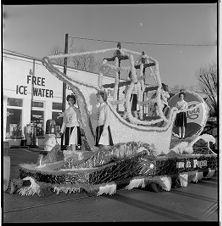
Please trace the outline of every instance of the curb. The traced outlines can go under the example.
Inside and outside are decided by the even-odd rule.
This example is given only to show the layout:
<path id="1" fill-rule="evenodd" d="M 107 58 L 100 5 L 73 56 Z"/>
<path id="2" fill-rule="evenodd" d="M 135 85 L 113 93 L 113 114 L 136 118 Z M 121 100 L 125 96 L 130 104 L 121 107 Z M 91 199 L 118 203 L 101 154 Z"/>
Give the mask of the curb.
<path id="1" fill-rule="evenodd" d="M 43 150 L 45 149 L 39 147 L 35 147 L 25 146 L 13 146 L 9 148 L 9 150 L 16 149 L 25 149 L 29 151 L 36 152 L 47 152 Z"/>

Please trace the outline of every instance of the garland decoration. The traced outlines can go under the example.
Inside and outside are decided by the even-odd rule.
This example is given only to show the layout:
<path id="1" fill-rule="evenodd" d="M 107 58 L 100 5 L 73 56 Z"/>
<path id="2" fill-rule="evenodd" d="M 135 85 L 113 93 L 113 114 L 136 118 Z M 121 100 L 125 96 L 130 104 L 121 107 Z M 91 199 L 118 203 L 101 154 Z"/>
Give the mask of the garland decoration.
<path id="1" fill-rule="evenodd" d="M 35 164 L 23 164 L 19 165 L 20 169 L 20 179 L 15 179 L 11 181 L 11 189 L 10 193 L 18 192 L 22 196 L 26 195 L 29 196 L 36 195 L 41 196 L 47 194 L 49 191 L 58 194 L 61 192 L 67 193 L 78 193 L 84 191 L 91 192 L 97 195 L 107 194 L 111 195 L 116 193 L 118 185 L 125 181 L 128 185 L 125 188 L 129 190 L 138 187 L 144 188 L 149 185 L 156 184 L 166 191 L 170 191 L 177 181 L 178 185 L 182 187 L 187 187 L 188 183 L 192 182 L 196 183 L 203 178 L 211 178 L 215 173 L 217 166 L 217 156 L 208 150 L 203 154 L 180 154 L 172 151 L 166 155 L 155 156 L 150 145 L 138 142 L 130 142 L 126 144 L 121 143 L 105 151 L 101 150 L 92 154 L 84 160 L 73 163 L 66 168 L 64 168 L 68 161 L 61 162 L 48 163 L 46 167 L 41 168 L 37 168 Z M 209 141 L 213 141 L 212 137 L 208 136 L 202 137 Z"/>
<path id="2" fill-rule="evenodd" d="M 113 101 L 117 101 L 118 97 L 118 93 L 119 79 L 119 75 L 117 71 L 116 72 L 115 81 L 114 90 Z M 118 66 L 119 62 L 117 57 L 116 56 L 115 61 L 116 66 Z"/>
<path id="3" fill-rule="evenodd" d="M 50 59 L 55 59 L 62 58 L 71 57 L 83 55 L 93 54 L 104 53 L 109 51 L 113 51 L 118 49 L 116 48 L 109 48 L 111 49 L 106 49 L 94 51 L 89 51 L 85 52 L 73 53 L 65 54 L 53 55 L 47 57 Z"/>
<path id="4" fill-rule="evenodd" d="M 97 196 L 104 194 L 107 194 L 112 195 L 116 193 L 116 191 L 117 185 L 114 183 L 110 183 L 108 184 L 104 185 L 106 186 L 100 186 L 99 188 L 99 192 L 98 190 Z"/>
<path id="5" fill-rule="evenodd" d="M 36 194 L 39 196 L 40 196 L 40 187 L 35 181 L 32 177 L 26 177 L 22 180 L 28 180 L 32 183 L 31 184 L 30 186 L 26 186 L 19 189 L 18 192 L 18 193 L 23 196 L 27 195 L 25 196 L 30 196 Z"/>
<path id="6" fill-rule="evenodd" d="M 170 158 L 163 156 L 151 156 L 146 154 L 148 153 L 143 151 L 135 155 L 125 158 L 105 164 L 99 167 L 90 168 L 86 169 L 80 168 L 72 171 L 68 170 L 64 171 L 43 171 L 32 169 L 28 169 L 20 166 L 20 178 L 31 177 L 35 179 L 36 181 L 54 184 L 70 184 L 76 185 L 84 183 L 95 184 L 109 183 L 113 181 L 124 181 L 124 180 L 139 176 L 157 176 L 155 177 L 167 175 L 169 176 L 182 174 L 186 172 L 191 172 L 195 171 L 200 172 L 206 172 L 206 176 L 211 177 L 215 171 L 217 164 L 217 158 L 213 155 L 185 155 L 187 156 L 182 155 L 179 157 Z"/>
<path id="7" fill-rule="evenodd" d="M 107 104 L 112 112 L 119 121 L 124 124 L 136 130 L 143 131 L 156 132 L 160 132 L 167 131 L 172 124 L 176 117 L 177 108 L 174 107 L 169 110 L 168 117 L 168 122 L 162 125 L 162 127 L 158 126 L 156 126 L 157 123 L 161 123 L 162 121 L 162 119 L 158 119 L 147 121 L 139 121 L 139 124 L 133 124 L 128 122 L 121 117 L 112 106 L 112 101 L 111 103 L 107 102 Z M 129 98 L 127 95 L 126 98 L 128 97 Z M 149 127 L 146 126 L 149 125 Z M 152 125 L 154 126 L 151 126 Z"/>
<path id="8" fill-rule="evenodd" d="M 73 186 L 72 186 L 71 182 L 70 184 L 56 185 L 53 186 L 53 192 L 56 192 L 57 196 L 60 192 L 66 193 L 64 194 L 71 193 L 69 194 L 74 193 L 80 193 L 81 191 L 81 187 L 75 186 L 77 185 Z"/>
<path id="9" fill-rule="evenodd" d="M 135 178 L 131 180 L 130 181 L 129 185 L 126 186 L 125 189 L 130 190 L 134 188 L 142 187 L 143 189 L 145 186 L 145 179 L 143 178 Z"/>
<path id="10" fill-rule="evenodd" d="M 178 177 L 179 177 L 179 179 L 181 187 L 187 187 L 188 185 L 188 172 L 183 172 L 185 173 L 180 173 Z"/>

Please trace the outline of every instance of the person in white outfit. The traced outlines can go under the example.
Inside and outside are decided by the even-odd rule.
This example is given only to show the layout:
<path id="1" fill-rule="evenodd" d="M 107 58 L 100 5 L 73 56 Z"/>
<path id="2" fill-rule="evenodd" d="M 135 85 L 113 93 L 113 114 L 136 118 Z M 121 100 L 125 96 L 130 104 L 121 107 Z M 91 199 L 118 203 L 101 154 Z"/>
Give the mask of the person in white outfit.
<path id="1" fill-rule="evenodd" d="M 98 121 L 96 131 L 96 142 L 95 146 L 113 146 L 113 142 L 110 127 L 110 120 L 109 122 L 110 116 L 110 110 L 106 102 L 107 100 L 107 95 L 105 91 L 99 91 L 97 94 L 97 100 L 100 104 L 98 111 Z"/>
<path id="2" fill-rule="evenodd" d="M 76 147 L 77 145 L 81 145 L 81 136 L 79 124 L 80 117 L 80 113 L 79 109 L 74 106 L 76 102 L 76 99 L 74 95 L 72 94 L 67 96 L 67 99 L 69 106 L 65 111 L 63 115 L 63 122 L 60 133 L 61 135 L 65 136 L 63 140 L 63 145 L 67 146 L 71 146 L 72 151 L 76 151 Z"/>
<path id="3" fill-rule="evenodd" d="M 187 125 L 187 115 L 188 103 L 184 100 L 185 94 L 185 92 L 181 91 L 179 94 L 179 100 L 176 104 L 176 108 L 181 111 L 178 113 L 177 113 L 175 121 L 175 126 L 179 128 L 179 138 L 181 139 L 185 138 L 185 132 Z"/>

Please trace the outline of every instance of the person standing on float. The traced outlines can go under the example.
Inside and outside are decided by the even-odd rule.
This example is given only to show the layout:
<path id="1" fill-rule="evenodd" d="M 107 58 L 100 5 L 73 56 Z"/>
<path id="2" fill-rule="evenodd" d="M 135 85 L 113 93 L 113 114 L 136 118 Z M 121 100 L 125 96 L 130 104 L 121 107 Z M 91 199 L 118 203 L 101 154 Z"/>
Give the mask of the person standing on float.
<path id="1" fill-rule="evenodd" d="M 139 89 L 140 91 L 141 87 L 139 83 L 139 81 L 138 81 L 135 83 L 134 84 L 130 99 L 131 103 L 131 110 L 133 114 L 134 117 L 138 119 L 137 105 L 138 103 Z M 132 81 L 132 73 L 130 70 L 129 75 L 129 77 Z"/>
<path id="2" fill-rule="evenodd" d="M 66 146 L 71 146 L 72 151 L 76 151 L 76 145 L 81 145 L 81 136 L 79 124 L 80 117 L 80 113 L 79 109 L 74 106 L 76 102 L 76 99 L 74 95 L 72 94 L 67 96 L 67 99 L 69 106 L 65 111 L 63 115 L 63 123 L 61 129 L 60 134 L 65 136 L 65 139 L 63 139 L 63 143 L 64 142 Z"/>
<path id="3" fill-rule="evenodd" d="M 164 112 L 166 108 L 167 106 L 168 108 L 168 100 L 170 97 L 168 89 L 168 86 L 163 83 L 162 82 L 161 93 L 161 102 L 162 106 L 160 107 L 162 107 L 162 111 Z"/>
<path id="4" fill-rule="evenodd" d="M 179 93 L 179 97 L 180 99 L 176 104 L 176 108 L 181 112 L 177 113 L 175 121 L 175 126 L 179 128 L 179 138 L 181 139 L 185 138 L 185 131 L 187 124 L 187 112 L 186 114 L 188 107 L 188 103 L 184 100 L 185 94 L 183 91 Z"/>
<path id="5" fill-rule="evenodd" d="M 135 68 L 138 69 L 140 69 L 140 67 L 143 63 L 143 75 L 145 75 L 145 69 L 148 67 L 155 66 L 155 61 L 154 61 L 149 57 L 146 55 L 144 51 L 142 51 L 141 55 L 139 57 L 136 62 Z"/>
<path id="6" fill-rule="evenodd" d="M 103 63 L 105 63 L 107 61 L 115 61 L 116 57 L 117 57 L 119 61 L 124 60 L 130 59 L 129 58 L 129 57 L 123 53 L 122 49 L 121 48 L 121 44 L 119 41 L 117 44 L 117 50 L 114 52 L 113 57 L 109 58 L 105 58 L 103 59 Z"/>
<path id="7" fill-rule="evenodd" d="M 106 102 L 107 100 L 107 95 L 105 91 L 99 91 L 97 94 L 97 100 L 99 103 L 100 104 L 98 114 L 98 122 L 96 130 L 96 142 L 95 146 L 105 146 L 103 147 L 109 146 L 113 146 L 113 142 L 110 128 L 109 123 L 110 125 L 110 120 L 109 122 L 110 116 L 110 110 Z"/>

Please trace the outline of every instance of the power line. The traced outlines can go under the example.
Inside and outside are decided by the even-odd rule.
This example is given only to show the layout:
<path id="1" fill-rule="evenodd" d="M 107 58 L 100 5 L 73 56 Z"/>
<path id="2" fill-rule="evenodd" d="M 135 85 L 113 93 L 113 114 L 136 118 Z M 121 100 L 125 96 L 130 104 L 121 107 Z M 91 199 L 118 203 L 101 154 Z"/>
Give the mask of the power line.
<path id="1" fill-rule="evenodd" d="M 11 50 L 10 50 L 3 48 L 3 53 L 9 54 L 17 56 L 24 57 L 29 59 L 33 59 L 42 60 L 39 58 L 31 56 L 21 53 Z"/>
<path id="2" fill-rule="evenodd" d="M 119 42 L 127 44 L 132 44 L 136 45 L 134 44 L 141 45 L 153 45 L 170 46 L 217 46 L 217 44 L 191 44 L 175 43 L 163 43 L 147 42 L 140 42 L 124 41 L 118 41 L 120 40 L 113 41 L 109 40 L 95 39 L 82 37 L 72 36 L 70 35 L 68 36 L 74 39 L 80 39 L 94 41 L 110 43 L 115 43 Z"/>

